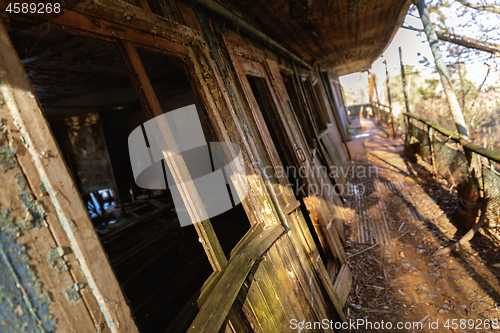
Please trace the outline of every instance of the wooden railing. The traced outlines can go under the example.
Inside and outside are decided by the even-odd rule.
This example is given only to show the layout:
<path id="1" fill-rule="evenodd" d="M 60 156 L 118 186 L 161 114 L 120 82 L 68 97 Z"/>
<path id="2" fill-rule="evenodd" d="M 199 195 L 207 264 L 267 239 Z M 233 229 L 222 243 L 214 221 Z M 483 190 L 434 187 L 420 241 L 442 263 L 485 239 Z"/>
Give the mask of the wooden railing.
<path id="1" fill-rule="evenodd" d="M 495 162 L 500 163 L 500 153 L 484 147 L 460 137 L 458 134 L 451 131 L 428 120 L 418 116 L 411 114 L 405 113 L 404 115 L 409 119 L 413 119 L 417 120 L 433 129 L 438 132 L 448 137 L 452 140 L 458 143 L 465 148 L 490 160 Z"/>
<path id="2" fill-rule="evenodd" d="M 463 219 L 470 219 L 471 224 L 474 220 L 474 206 L 478 199 L 487 199 L 486 215 L 489 220 L 487 232 L 500 243 L 500 153 L 496 151 L 483 147 L 443 127 L 416 115 L 405 113 L 407 128 L 405 148 L 408 152 L 418 154 L 431 165 L 434 173 L 446 178 L 451 185 L 459 189 L 459 213 L 463 213 Z"/>

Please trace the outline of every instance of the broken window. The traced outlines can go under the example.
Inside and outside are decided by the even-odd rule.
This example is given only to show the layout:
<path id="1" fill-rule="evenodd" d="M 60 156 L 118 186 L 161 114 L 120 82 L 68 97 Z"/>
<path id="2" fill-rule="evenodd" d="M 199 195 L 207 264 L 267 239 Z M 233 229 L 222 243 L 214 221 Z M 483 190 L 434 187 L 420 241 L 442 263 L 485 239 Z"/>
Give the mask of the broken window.
<path id="1" fill-rule="evenodd" d="M 308 77 L 302 77 L 302 85 L 305 95 L 306 95 L 306 99 L 309 104 L 310 109 L 312 113 L 312 117 L 319 134 L 323 130 L 327 128 L 327 122 L 323 113 L 321 106 L 316 94 L 317 93 L 316 89 L 313 85 Z"/>
<path id="2" fill-rule="evenodd" d="M 282 122 L 278 114 L 265 79 L 258 77 L 246 75 L 265 122 L 284 168 L 294 194 L 301 204 L 305 219 L 310 229 L 314 231 L 314 228 L 303 199 L 307 194 L 298 190 L 299 186 L 305 183 L 305 179 L 301 179 L 300 174 L 293 171 L 296 167 L 291 151 L 290 142 L 287 136 Z M 322 258 L 323 262 L 327 262 L 325 253 L 323 249 L 316 233 L 311 233 Z"/>
<path id="3" fill-rule="evenodd" d="M 213 271 L 193 224 L 181 228 L 170 190 L 163 188 L 140 188 L 134 178 L 129 155 L 128 138 L 131 132 L 148 120 L 133 86 L 118 46 L 112 43 L 56 31 L 48 31 L 32 26 L 12 22 L 8 28 L 12 40 L 33 87 L 71 174 L 91 217 L 97 232 L 138 324 L 142 332 L 161 332 L 170 327 L 187 328 L 198 312 L 196 302 L 203 284 Z M 165 113 L 195 103 L 206 141 L 217 141 L 206 112 L 192 85 L 182 60 L 144 51 L 138 51 Z M 238 204 L 235 208 L 211 220 L 226 256 L 251 226 L 242 205 Z"/>

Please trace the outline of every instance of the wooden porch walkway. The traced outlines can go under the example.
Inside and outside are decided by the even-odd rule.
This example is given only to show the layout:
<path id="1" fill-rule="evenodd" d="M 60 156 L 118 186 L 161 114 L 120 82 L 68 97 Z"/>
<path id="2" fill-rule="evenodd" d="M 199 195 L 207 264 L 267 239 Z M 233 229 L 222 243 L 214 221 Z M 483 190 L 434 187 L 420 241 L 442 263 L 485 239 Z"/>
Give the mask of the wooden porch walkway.
<path id="1" fill-rule="evenodd" d="M 447 320 L 464 318 L 477 321 L 498 320 L 500 316 L 500 292 L 498 254 L 487 238 L 479 234 L 473 240 L 470 247 L 462 249 L 450 255 L 437 257 L 432 256 L 438 249 L 449 244 L 461 236 L 457 220 L 456 191 L 444 179 L 434 177 L 424 163 L 415 163 L 402 156 L 403 140 L 387 140 L 384 126 L 376 126 L 376 120 L 360 118 L 361 128 L 354 134 L 360 136 L 349 145 L 351 157 L 355 154 L 358 158 L 350 163 L 350 195 L 346 196 L 349 215 L 346 230 L 348 241 L 346 251 L 354 276 L 354 284 L 346 306 L 347 319 L 365 318 L 369 322 L 391 321 L 395 326 L 398 322 L 422 322 L 425 326 L 421 329 L 401 330 L 412 332 L 429 332 L 429 323 L 439 321 L 439 329 L 434 331 L 448 331 L 443 327 Z M 467 329 L 455 332 L 471 331 Z"/>

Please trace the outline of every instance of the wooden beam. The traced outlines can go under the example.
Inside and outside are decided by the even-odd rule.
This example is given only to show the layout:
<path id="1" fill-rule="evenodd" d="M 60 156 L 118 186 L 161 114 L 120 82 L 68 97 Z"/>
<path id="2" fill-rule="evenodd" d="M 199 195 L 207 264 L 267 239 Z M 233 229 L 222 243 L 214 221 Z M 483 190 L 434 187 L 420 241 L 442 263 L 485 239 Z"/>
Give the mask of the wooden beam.
<path id="1" fill-rule="evenodd" d="M 170 149 L 176 151 L 176 142 L 169 125 L 163 118 L 158 118 L 160 124 L 152 127 L 159 143 L 167 142 L 171 148 L 167 147 L 160 147 L 167 165 L 173 177 L 188 212 L 193 221 L 201 221 L 194 224 L 203 246 L 211 264 L 214 270 L 219 271 L 223 269 L 227 264 L 227 260 L 218 239 L 208 218 L 203 204 L 193 183 L 185 162 L 180 154 L 171 154 Z M 128 72 L 140 101 L 147 115 L 151 119 L 163 115 L 164 112 L 159 102 L 139 56 L 135 47 L 131 42 L 125 41 L 119 43 L 121 51 L 126 63 Z"/>
<path id="2" fill-rule="evenodd" d="M 1 91 L 3 102 L 7 104 L 10 112 L 15 121 L 25 141 L 26 151 L 30 156 L 38 171 L 57 214 L 59 221 L 69 238 L 72 250 L 77 258 L 88 285 L 97 300 L 108 325 L 112 332 L 138 332 L 137 328 L 128 305 L 125 299 L 93 226 L 76 186 L 67 169 L 61 153 L 41 109 L 33 89 L 7 33 L 4 24 L 0 20 L 0 63 Z"/>
<path id="3" fill-rule="evenodd" d="M 342 306 L 344 306 L 347 300 L 352 284 L 353 277 L 350 269 L 348 265 L 344 264 L 341 268 L 333 286 L 334 289 L 339 297 Z"/>
<path id="4" fill-rule="evenodd" d="M 127 3 L 121 0 L 93 0 L 91 6 L 79 2 L 72 10 L 86 15 L 91 18 L 96 18 L 106 20 L 122 26 L 127 27 L 154 35 L 169 39 L 175 42 L 185 43 L 192 42 L 196 39 L 202 40 L 202 36 L 191 28 L 169 19 L 155 14 L 150 11 L 141 8 Z"/>
<path id="5" fill-rule="evenodd" d="M 424 118 L 411 114 L 405 113 L 404 115 L 410 118 L 415 119 L 425 124 L 434 129 L 438 132 L 450 138 L 461 145 L 469 150 L 487 158 L 500 164 L 500 153 L 487 148 L 481 146 L 472 142 L 467 141 L 463 139 L 457 134 Z"/>
<path id="6" fill-rule="evenodd" d="M 212 292 L 201 308 L 199 313 L 191 325 L 187 333 L 210 332 L 218 332 L 232 305 L 237 296 L 240 289 L 247 277 L 250 271 L 256 262 L 263 254 L 282 234 L 284 230 L 283 226 L 279 225 L 275 225 L 265 230 L 242 250 L 241 254 L 231 259 L 226 269 Z"/>
<path id="7" fill-rule="evenodd" d="M 4 11 L 0 11 L 0 16 L 4 19 L 9 19 L 32 24 L 38 26 L 42 29 L 66 31 L 74 34 L 107 40 L 107 41 L 116 42 L 120 39 L 130 41 L 146 48 L 152 49 L 166 53 L 181 56 L 186 56 L 187 52 L 185 45 L 180 42 L 188 42 L 192 43 L 195 39 L 195 34 L 190 32 L 189 28 L 178 24 L 166 23 L 159 25 L 153 30 L 135 29 L 132 24 L 127 24 L 122 20 L 118 20 L 116 10 L 123 10 L 120 17 L 123 17 L 124 8 L 120 7 L 112 9 L 108 9 L 106 13 L 111 15 L 103 15 L 104 19 L 90 15 L 95 12 L 87 13 L 81 9 L 82 12 L 68 9 L 62 9 L 63 14 L 54 18 L 48 22 L 39 15 L 30 13 L 15 15 L 9 15 Z M 137 7 L 126 4 L 126 6 L 134 7 L 134 11 L 129 12 L 132 16 L 135 11 L 145 11 Z M 182 39 L 176 36 L 179 35 L 183 35 Z"/>

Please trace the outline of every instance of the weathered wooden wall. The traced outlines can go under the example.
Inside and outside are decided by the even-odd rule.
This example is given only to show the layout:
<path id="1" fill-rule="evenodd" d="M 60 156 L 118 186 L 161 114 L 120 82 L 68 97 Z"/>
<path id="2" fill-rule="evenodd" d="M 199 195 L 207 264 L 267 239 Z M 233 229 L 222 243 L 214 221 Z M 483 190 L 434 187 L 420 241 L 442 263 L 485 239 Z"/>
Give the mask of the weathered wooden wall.
<path id="1" fill-rule="evenodd" d="M 297 180 L 306 185 L 345 185 L 346 178 L 311 173 L 315 166 L 346 168 L 348 158 L 345 148 L 347 122 L 339 87 L 331 73 L 322 74 L 319 67 L 306 68 L 223 20 L 183 1 L 120 1 L 96 0 L 91 9 L 80 4 L 48 23 L 42 23 L 42 29 L 60 30 L 117 43 L 135 90 L 148 119 L 160 115 L 165 111 L 150 81 L 155 69 L 148 68 L 137 52 L 139 48 L 168 55 L 184 63 L 197 98 L 208 115 L 209 124 L 217 141 L 238 143 L 242 151 L 249 189 L 248 196 L 241 195 L 242 205 L 252 227 L 227 256 L 224 252 L 219 237 L 208 219 L 194 226 L 214 272 L 183 313 L 167 329 L 190 326 L 192 332 L 217 332 L 222 325 L 231 325 L 236 332 L 290 332 L 290 321 L 346 320 L 343 309 L 352 278 L 343 247 L 344 208 L 341 196 L 332 192 L 317 194 L 307 190 L 303 195 L 296 195 L 289 187 L 290 180 L 286 175 L 267 172 L 288 166 L 308 169 L 306 176 Z M 138 331 L 132 315 L 68 171 L 25 74 L 6 33 L 3 29 L 0 33 L 4 47 L 0 53 L 0 65 L 9 64 L 9 68 L 0 68 L 0 86 L 4 102 L 0 103 L 1 165 L 6 171 L 1 174 L 10 191 L 0 191 L 0 214 L 2 245 L 15 248 L 15 255 L 22 258 L 20 266 L 33 265 L 37 273 L 22 273 L 37 283 L 23 282 L 28 296 L 15 289 L 17 277 L 6 270 L 1 274 L 15 296 L 22 312 L 12 303 L 16 316 L 5 318 L 10 326 L 22 325 L 20 318 L 38 325 L 29 309 L 34 307 L 43 318 L 39 323 L 51 331 L 55 325 L 63 331 L 79 327 L 79 333 L 98 325 L 105 330 L 131 332 Z M 182 159 L 165 154 L 165 160 L 177 183 L 189 185 L 190 175 Z M 203 216 L 204 210 L 195 188 L 186 185 L 181 194 L 192 217 Z M 40 23 L 38 18 L 27 16 L 8 18 L 34 24 Z M 302 54 L 318 51 L 316 45 L 304 44 Z M 167 139 L 172 137 L 167 127 L 154 134 Z M 254 84 L 249 77 L 256 77 L 262 86 L 256 90 Z M 378 46 L 387 41 L 387 34 L 382 34 Z M 55 298 L 52 302 L 42 296 L 48 292 Z M 23 186 L 22 176 L 28 180 L 28 191 Z M 267 93 L 267 104 L 257 100 Z M 233 158 L 236 152 L 228 149 L 225 154 Z M 350 59 L 346 58 L 339 66 L 348 66 Z M 53 282 L 63 278 L 67 281 L 57 285 Z M 42 260 L 50 254 L 57 257 Z"/>

